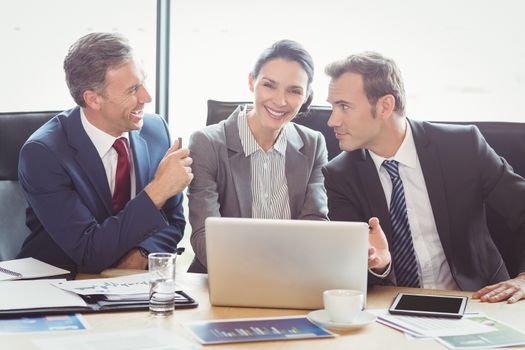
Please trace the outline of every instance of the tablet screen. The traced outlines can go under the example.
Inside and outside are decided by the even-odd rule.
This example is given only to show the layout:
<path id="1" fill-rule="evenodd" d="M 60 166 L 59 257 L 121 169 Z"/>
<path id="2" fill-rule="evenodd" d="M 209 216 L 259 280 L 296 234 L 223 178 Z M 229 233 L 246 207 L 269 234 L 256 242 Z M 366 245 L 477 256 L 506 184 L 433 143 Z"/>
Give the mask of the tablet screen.
<path id="1" fill-rule="evenodd" d="M 426 316 L 449 317 L 460 318 L 464 312 L 469 297 L 457 296 L 436 295 L 424 294 L 418 294 L 400 293 L 394 300 L 389 310 L 390 313 L 395 314 Z"/>
<path id="2" fill-rule="evenodd" d="M 409 295 L 405 294 L 399 301 L 395 309 L 415 311 L 435 312 L 450 313 L 458 313 L 460 310 L 463 302 L 463 298 L 449 297 L 443 297 L 419 295 Z"/>

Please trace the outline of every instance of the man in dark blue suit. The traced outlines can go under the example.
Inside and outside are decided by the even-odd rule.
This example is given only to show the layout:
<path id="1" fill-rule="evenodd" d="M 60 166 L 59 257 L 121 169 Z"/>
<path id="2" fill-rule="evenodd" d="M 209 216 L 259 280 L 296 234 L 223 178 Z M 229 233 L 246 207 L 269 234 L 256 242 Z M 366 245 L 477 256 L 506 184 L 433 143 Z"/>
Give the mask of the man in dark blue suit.
<path id="1" fill-rule="evenodd" d="M 20 182 L 28 200 L 27 223 L 31 233 L 23 244 L 19 257 L 34 257 L 52 264 L 81 272 L 96 273 L 108 267 L 146 269 L 148 252 L 175 252 L 177 244 L 182 238 L 185 225 L 181 193 L 193 178 L 188 149 L 179 149 L 177 141 L 172 147 L 167 126 L 161 116 L 143 113 L 144 105 L 152 100 L 144 85 L 145 76 L 126 39 L 117 34 L 93 33 L 85 36 L 72 45 L 64 62 L 67 83 L 71 94 L 78 106 L 56 116 L 34 133 L 24 145 L 20 153 L 19 172 Z"/>

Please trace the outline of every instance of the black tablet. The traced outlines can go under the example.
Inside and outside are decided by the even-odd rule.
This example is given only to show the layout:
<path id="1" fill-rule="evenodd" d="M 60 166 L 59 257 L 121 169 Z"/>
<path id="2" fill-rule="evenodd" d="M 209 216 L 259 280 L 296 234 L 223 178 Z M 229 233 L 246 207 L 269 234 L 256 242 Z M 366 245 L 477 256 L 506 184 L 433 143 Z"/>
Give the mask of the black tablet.
<path id="1" fill-rule="evenodd" d="M 460 296 L 441 295 L 419 294 L 399 293 L 394 300 L 389 310 L 390 314 L 396 314 L 418 316 L 449 317 L 450 318 L 461 318 L 467 305 L 468 297 Z"/>

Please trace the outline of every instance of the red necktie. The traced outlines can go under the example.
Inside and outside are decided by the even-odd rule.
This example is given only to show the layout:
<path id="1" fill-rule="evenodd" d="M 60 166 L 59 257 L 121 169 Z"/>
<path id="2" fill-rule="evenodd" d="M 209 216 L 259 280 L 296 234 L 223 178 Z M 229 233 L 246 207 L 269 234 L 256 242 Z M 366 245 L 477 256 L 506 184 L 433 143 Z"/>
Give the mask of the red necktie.
<path id="1" fill-rule="evenodd" d="M 118 155 L 116 175 L 115 178 L 115 186 L 112 201 L 112 206 L 113 214 L 118 213 L 130 199 L 131 190 L 130 167 L 131 167 L 125 138 L 122 137 L 115 140 L 113 147 L 116 151 Z"/>

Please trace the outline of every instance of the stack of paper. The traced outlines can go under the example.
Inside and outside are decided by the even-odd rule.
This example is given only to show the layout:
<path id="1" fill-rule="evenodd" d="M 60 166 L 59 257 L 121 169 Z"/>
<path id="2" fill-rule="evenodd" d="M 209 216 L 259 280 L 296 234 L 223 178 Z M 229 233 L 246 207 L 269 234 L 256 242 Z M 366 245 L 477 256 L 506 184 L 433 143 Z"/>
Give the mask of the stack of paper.
<path id="1" fill-rule="evenodd" d="M 149 304 L 149 281 L 148 274 L 139 274 L 114 278 L 82 280 L 75 281 L 57 280 L 44 280 L 10 281 L 0 282 L 0 295 L 9 297 L 0 298 L 0 316 L 7 315 L 11 316 L 43 314 L 56 314 L 68 312 L 130 311 L 147 309 Z M 188 308 L 197 307 L 198 303 L 184 292 L 179 290 L 174 297 L 178 308 Z"/>
<path id="2" fill-rule="evenodd" d="M 525 334 L 515 329 L 510 326 L 481 314 L 465 314 L 462 319 L 453 319 L 430 317 L 422 317 L 398 315 L 392 315 L 386 310 L 367 310 L 378 316 L 377 322 L 399 330 L 414 338 L 433 338 L 440 342 L 451 349 L 475 349 L 501 347 L 521 345 L 525 344 Z"/>

